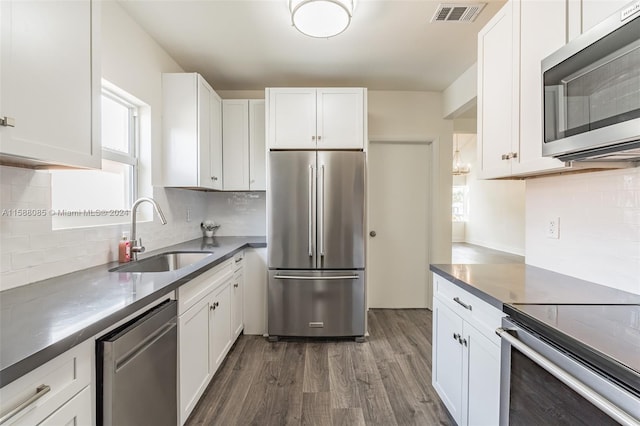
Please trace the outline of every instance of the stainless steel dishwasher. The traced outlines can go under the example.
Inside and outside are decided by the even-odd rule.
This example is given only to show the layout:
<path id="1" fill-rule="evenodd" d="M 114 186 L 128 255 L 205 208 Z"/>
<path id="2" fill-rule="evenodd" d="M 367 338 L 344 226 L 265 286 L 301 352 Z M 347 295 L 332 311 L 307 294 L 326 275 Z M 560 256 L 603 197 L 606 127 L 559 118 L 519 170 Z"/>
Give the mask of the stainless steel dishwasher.
<path id="1" fill-rule="evenodd" d="M 177 422 L 177 302 L 168 300 L 100 338 L 97 343 L 97 376 L 99 385 L 97 391 L 97 424 L 108 426 L 147 425 L 161 426 L 166 425 L 175 426 Z"/>

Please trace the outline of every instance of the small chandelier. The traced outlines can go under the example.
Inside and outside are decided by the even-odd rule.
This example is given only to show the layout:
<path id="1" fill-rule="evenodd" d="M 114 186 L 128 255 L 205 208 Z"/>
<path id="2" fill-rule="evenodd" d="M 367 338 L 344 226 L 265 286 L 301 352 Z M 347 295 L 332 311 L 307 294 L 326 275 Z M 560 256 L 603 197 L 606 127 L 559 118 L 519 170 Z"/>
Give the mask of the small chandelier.
<path id="1" fill-rule="evenodd" d="M 343 32 L 349 26 L 355 5 L 356 0 L 289 0 L 289 7 L 292 21 L 292 25 L 302 33 L 308 36 L 318 38 L 329 38 L 337 35 Z"/>
<path id="2" fill-rule="evenodd" d="M 452 174 L 456 176 L 468 174 L 470 171 L 470 165 L 460 165 L 460 153 L 458 147 L 458 142 L 456 137 L 456 149 L 453 156 Z"/>

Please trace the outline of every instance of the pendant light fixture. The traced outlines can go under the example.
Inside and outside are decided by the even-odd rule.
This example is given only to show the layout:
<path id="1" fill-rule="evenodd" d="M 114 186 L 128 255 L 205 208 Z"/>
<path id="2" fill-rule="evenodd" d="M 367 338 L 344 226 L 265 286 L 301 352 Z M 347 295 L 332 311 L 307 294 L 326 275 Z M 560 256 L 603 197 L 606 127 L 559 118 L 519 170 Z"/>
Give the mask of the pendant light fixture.
<path id="1" fill-rule="evenodd" d="M 460 158 L 460 154 L 458 146 L 458 139 L 459 138 L 455 137 L 456 141 L 456 147 L 453 157 L 452 174 L 456 176 L 468 174 L 470 172 L 470 168 L 468 164 L 466 165 L 461 165 Z"/>
<path id="2" fill-rule="evenodd" d="M 308 36 L 318 38 L 329 38 L 337 35 L 343 32 L 349 26 L 355 5 L 355 0 L 289 0 L 289 5 L 291 16 L 293 26 L 302 33 Z"/>

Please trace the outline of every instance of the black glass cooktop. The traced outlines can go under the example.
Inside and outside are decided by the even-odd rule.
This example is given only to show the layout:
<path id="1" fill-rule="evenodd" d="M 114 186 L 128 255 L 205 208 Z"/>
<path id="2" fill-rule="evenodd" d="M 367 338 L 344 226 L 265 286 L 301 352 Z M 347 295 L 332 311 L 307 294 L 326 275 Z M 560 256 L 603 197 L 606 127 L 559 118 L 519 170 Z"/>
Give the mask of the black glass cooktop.
<path id="1" fill-rule="evenodd" d="M 616 380 L 635 393 L 640 395 L 640 305 L 538 305 L 505 305 L 504 310 L 511 318 L 532 330 L 547 340 Z"/>

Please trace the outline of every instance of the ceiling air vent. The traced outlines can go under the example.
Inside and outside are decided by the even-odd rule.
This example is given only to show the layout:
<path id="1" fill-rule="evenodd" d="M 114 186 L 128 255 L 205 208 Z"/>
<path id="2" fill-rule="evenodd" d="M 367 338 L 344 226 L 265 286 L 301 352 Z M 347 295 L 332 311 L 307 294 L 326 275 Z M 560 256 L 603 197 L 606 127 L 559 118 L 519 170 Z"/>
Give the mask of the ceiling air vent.
<path id="1" fill-rule="evenodd" d="M 447 3 L 445 4 L 440 4 L 430 22 L 473 22 L 477 17 L 486 5 L 486 3 Z"/>

